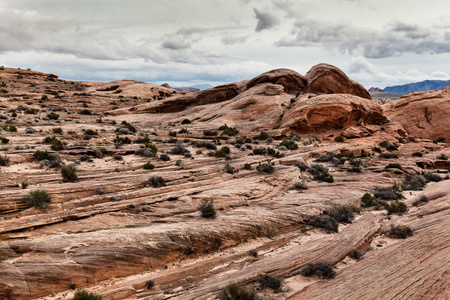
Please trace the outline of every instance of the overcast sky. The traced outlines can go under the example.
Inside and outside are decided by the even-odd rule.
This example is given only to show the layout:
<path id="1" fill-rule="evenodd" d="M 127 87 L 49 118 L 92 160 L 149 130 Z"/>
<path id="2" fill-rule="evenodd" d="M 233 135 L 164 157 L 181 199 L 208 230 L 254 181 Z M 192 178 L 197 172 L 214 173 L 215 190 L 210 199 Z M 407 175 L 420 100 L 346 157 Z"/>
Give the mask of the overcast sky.
<path id="1" fill-rule="evenodd" d="M 134 79 L 160 84 L 167 82 L 173 86 L 186 86 L 201 83 L 217 84 L 248 79 L 274 68 L 290 68 L 304 75 L 316 63 L 330 63 L 342 69 L 352 78 L 368 88 L 372 86 L 382 87 L 430 79 L 450 80 L 450 1 L 445 0 L 240 0 L 9 0 L 0 0 L 0 65 L 24 68 L 58 74 L 62 79 L 107 81 L 121 79 Z"/>

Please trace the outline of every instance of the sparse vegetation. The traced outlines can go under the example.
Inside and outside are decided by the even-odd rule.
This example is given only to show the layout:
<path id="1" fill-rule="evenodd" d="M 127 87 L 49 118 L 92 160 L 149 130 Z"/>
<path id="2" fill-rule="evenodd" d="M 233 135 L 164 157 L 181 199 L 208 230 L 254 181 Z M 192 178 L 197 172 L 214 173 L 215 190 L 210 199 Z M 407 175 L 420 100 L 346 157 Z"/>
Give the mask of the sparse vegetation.
<path id="1" fill-rule="evenodd" d="M 393 223 L 388 231 L 387 229 L 387 235 L 392 238 L 401 239 L 405 239 L 408 237 L 413 236 L 414 233 L 412 229 L 408 226 L 404 225 L 393 225 Z"/>
<path id="2" fill-rule="evenodd" d="M 78 181 L 78 177 L 77 175 L 75 166 L 72 164 L 70 165 L 62 165 L 60 171 L 64 182 L 74 182 Z"/>
<path id="3" fill-rule="evenodd" d="M 282 283 L 282 281 L 278 278 L 268 274 L 260 275 L 260 276 L 258 280 L 259 283 L 261 288 L 269 288 L 276 291 L 280 290 Z"/>
<path id="4" fill-rule="evenodd" d="M 163 161 L 168 161 L 170 160 L 170 156 L 168 154 L 164 153 L 163 153 L 161 154 L 160 154 L 159 158 Z"/>
<path id="5" fill-rule="evenodd" d="M 143 166 L 144 169 L 147 170 L 153 170 L 155 166 L 149 161 L 150 162 L 145 163 Z"/>
<path id="6" fill-rule="evenodd" d="M 381 199 L 382 200 L 396 200 L 404 198 L 402 194 L 397 185 L 393 185 L 392 187 L 387 187 L 375 186 L 372 191 L 373 195 L 377 198 Z"/>
<path id="7" fill-rule="evenodd" d="M 334 182 L 334 179 L 332 175 L 328 172 L 328 168 L 320 164 L 313 164 L 308 168 L 308 172 L 312 175 L 314 180 L 322 181 L 332 183 Z"/>
<path id="8" fill-rule="evenodd" d="M 345 141 L 344 137 L 340 135 L 339 135 L 335 137 L 334 140 L 335 142 L 342 143 Z"/>
<path id="9" fill-rule="evenodd" d="M 257 295 L 256 293 L 253 289 L 240 285 L 236 283 L 232 283 L 228 285 L 227 286 L 219 296 L 220 300 L 257 300 Z"/>
<path id="10" fill-rule="evenodd" d="M 407 211 L 407 207 L 405 203 L 400 201 L 392 201 L 390 202 L 385 204 L 385 207 L 389 215 L 394 214 L 402 214 L 406 212 Z"/>
<path id="11" fill-rule="evenodd" d="M 413 206 L 420 206 L 425 204 L 430 201 L 428 199 L 425 195 L 423 195 L 419 197 L 419 199 L 414 202 L 413 201 Z"/>
<path id="12" fill-rule="evenodd" d="M 328 215 L 323 214 L 313 218 L 312 220 L 308 222 L 308 224 L 314 227 L 320 228 L 337 233 L 338 231 L 338 224 L 336 220 L 330 216 Z"/>
<path id="13" fill-rule="evenodd" d="M 8 166 L 10 164 L 10 160 L 8 156 L 6 155 L 0 155 L 0 166 Z"/>
<path id="14" fill-rule="evenodd" d="M 279 145 L 279 146 L 283 146 L 290 150 L 294 150 L 298 149 L 298 145 L 297 144 L 294 140 L 287 138 L 286 137 Z"/>
<path id="15" fill-rule="evenodd" d="M 267 160 L 267 161 L 263 163 L 259 163 L 257 167 L 256 168 L 258 172 L 261 172 L 270 174 L 274 172 L 275 170 L 274 166 L 273 168 L 274 163 L 270 160 Z"/>
<path id="16" fill-rule="evenodd" d="M 147 184 L 153 187 L 157 188 L 161 187 L 166 186 L 165 179 L 159 176 L 153 176 L 148 180 Z"/>
<path id="17" fill-rule="evenodd" d="M 293 189 L 300 190 L 300 191 L 307 190 L 308 188 L 307 184 L 303 182 L 295 182 L 293 186 L 292 187 Z"/>
<path id="18" fill-rule="evenodd" d="M 30 193 L 26 195 L 21 198 L 22 202 L 26 204 L 31 207 L 47 208 L 51 202 L 51 196 L 47 191 L 43 190 L 35 190 L 28 192 Z"/>
<path id="19" fill-rule="evenodd" d="M 386 141 L 381 142 L 380 145 L 382 147 L 387 148 L 385 149 L 391 151 L 398 150 L 398 146 L 397 146 L 386 140 Z"/>
<path id="20" fill-rule="evenodd" d="M 223 171 L 227 173 L 232 174 L 238 173 L 238 170 L 235 168 L 228 164 L 226 164 L 223 170 Z"/>
<path id="21" fill-rule="evenodd" d="M 47 114 L 47 118 L 51 120 L 58 120 L 60 116 L 60 115 L 54 112 L 50 112 L 52 113 Z"/>
<path id="22" fill-rule="evenodd" d="M 386 168 L 384 169 L 391 169 L 395 168 L 396 169 L 403 170 L 403 167 L 398 163 L 390 163 L 384 167 Z"/>
<path id="23" fill-rule="evenodd" d="M 74 296 L 73 300 L 102 300 L 102 296 L 99 295 L 92 292 L 89 292 L 85 290 L 78 290 L 74 295 Z"/>
<path id="24" fill-rule="evenodd" d="M 212 201 L 202 201 L 197 207 L 198 211 L 200 211 L 202 217 L 205 218 L 216 218 L 216 211 L 214 207 L 214 205 Z"/>
<path id="25" fill-rule="evenodd" d="M 333 268 L 329 263 L 323 262 L 319 262 L 315 263 L 308 263 L 304 266 L 300 272 L 301 275 L 309 277 L 309 276 L 318 275 L 321 279 L 328 278 L 332 278 L 334 277 L 336 273 Z"/>
<path id="26" fill-rule="evenodd" d="M 222 131 L 222 135 L 235 136 L 240 132 L 235 128 L 234 127 L 230 127 L 226 124 L 225 124 L 219 127 L 219 131 Z"/>

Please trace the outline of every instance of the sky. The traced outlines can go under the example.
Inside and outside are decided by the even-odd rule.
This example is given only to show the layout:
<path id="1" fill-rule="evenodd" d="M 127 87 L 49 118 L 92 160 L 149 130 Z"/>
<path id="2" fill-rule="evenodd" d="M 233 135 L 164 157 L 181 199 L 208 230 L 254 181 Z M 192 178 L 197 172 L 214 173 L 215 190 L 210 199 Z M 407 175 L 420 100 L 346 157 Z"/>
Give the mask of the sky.
<path id="1" fill-rule="evenodd" d="M 319 63 L 329 63 L 343 70 L 350 78 L 359 82 L 367 88 L 390 86 L 426 80 L 450 80 L 450 1 L 445 0 L 264 0 L 28 0 L 0 0 L 0 65 L 58 74 L 60 78 L 70 80 L 109 81 L 123 79 L 139 80 L 159 84 L 168 83 L 172 86 L 189 86 L 206 83 L 214 85 L 250 79 L 264 72 L 278 68 L 290 68 L 304 75 L 313 66 Z"/>

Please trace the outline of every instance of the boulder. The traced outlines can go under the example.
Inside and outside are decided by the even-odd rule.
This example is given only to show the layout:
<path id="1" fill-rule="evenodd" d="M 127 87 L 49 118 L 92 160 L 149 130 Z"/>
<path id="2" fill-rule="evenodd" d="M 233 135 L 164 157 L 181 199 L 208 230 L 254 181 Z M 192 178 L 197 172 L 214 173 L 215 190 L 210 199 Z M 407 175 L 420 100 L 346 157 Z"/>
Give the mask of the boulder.
<path id="1" fill-rule="evenodd" d="M 348 78 L 348 77 L 343 71 L 336 67 L 328 64 L 318 64 L 310 69 L 305 76 L 308 82 L 307 90 L 311 93 L 324 94 L 349 94 L 368 99 L 372 99 L 372 98 L 368 91 L 360 84 Z"/>

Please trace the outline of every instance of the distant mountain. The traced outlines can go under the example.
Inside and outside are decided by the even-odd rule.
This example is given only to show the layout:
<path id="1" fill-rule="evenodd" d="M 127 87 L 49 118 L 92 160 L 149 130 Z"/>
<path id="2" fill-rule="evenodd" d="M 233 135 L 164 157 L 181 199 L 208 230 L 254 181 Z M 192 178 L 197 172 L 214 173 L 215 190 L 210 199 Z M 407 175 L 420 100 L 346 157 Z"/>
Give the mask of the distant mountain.
<path id="1" fill-rule="evenodd" d="M 214 87 L 213 86 L 208 84 L 197 84 L 199 85 L 195 85 L 187 87 L 175 87 L 174 89 L 178 91 L 187 93 L 191 93 L 199 91 L 210 88 Z"/>
<path id="2" fill-rule="evenodd" d="M 421 82 L 413 83 L 402 85 L 386 87 L 383 91 L 385 92 L 398 93 L 406 93 L 422 91 L 437 90 L 441 90 L 443 87 L 450 86 L 450 80 L 446 81 L 440 80 L 426 80 Z"/>
<path id="3" fill-rule="evenodd" d="M 197 88 L 201 90 L 209 89 L 210 88 L 214 87 L 214 86 L 207 84 L 199 84 L 191 86 L 191 88 Z"/>
<path id="4" fill-rule="evenodd" d="M 369 93 L 376 92 L 383 92 L 383 90 L 377 87 L 371 87 L 368 91 Z"/>

